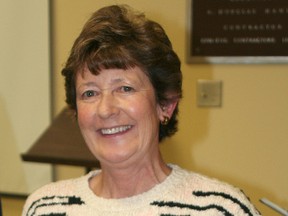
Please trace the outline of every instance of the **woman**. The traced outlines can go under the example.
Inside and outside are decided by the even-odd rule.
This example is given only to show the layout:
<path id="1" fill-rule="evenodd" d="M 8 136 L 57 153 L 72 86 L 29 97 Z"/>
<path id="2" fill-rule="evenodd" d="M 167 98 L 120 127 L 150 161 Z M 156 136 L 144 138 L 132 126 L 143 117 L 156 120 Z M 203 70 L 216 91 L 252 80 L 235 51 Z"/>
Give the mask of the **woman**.
<path id="1" fill-rule="evenodd" d="M 76 179 L 57 182 L 43 187 L 30 196 L 24 208 L 23 215 L 102 215 L 202 215 L 260 215 L 240 191 L 228 185 L 182 169 L 175 165 L 168 165 L 163 161 L 159 148 L 159 142 L 175 133 L 177 129 L 178 102 L 182 95 L 182 78 L 179 59 L 173 50 L 169 39 L 160 25 L 152 21 L 146 19 L 144 15 L 133 11 L 127 6 L 110 6 L 101 9 L 93 14 L 86 24 L 73 46 L 65 67 L 62 72 L 65 78 L 66 96 L 67 103 L 75 112 L 83 136 L 90 150 L 100 162 L 101 170 L 93 171 L 83 177 Z"/>

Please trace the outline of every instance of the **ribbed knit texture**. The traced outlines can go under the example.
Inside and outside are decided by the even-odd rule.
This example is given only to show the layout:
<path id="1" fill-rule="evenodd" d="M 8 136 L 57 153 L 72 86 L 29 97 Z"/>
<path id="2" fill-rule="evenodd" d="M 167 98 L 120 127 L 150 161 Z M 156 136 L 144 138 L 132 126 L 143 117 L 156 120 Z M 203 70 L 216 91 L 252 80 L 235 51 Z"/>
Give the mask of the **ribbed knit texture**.
<path id="1" fill-rule="evenodd" d="M 90 190 L 88 182 L 91 177 L 98 174 L 101 171 L 93 171 L 86 175 L 76 179 L 61 181 L 44 186 L 31 195 L 27 200 L 24 208 L 22 216 L 109 216 L 170 216 L 211 216 L 229 216 L 235 215 L 239 216 L 246 215 L 260 215 L 246 197 L 240 190 L 220 181 L 208 178 L 204 176 L 184 170 L 174 165 L 170 165 L 172 168 L 172 172 L 162 183 L 157 185 L 147 192 L 132 197 L 120 199 L 105 199 L 97 196 Z"/>

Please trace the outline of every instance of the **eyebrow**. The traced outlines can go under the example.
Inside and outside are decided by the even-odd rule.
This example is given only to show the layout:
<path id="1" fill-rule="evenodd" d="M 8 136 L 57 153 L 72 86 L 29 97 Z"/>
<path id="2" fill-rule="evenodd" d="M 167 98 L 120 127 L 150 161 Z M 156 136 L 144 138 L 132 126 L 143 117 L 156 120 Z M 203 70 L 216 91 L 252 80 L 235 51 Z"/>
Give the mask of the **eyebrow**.
<path id="1" fill-rule="evenodd" d="M 123 78 L 117 78 L 115 79 L 111 79 L 113 80 L 109 83 L 114 84 L 120 83 L 126 80 Z"/>
<path id="2" fill-rule="evenodd" d="M 96 83 L 94 82 L 87 82 L 80 84 L 78 87 L 78 88 L 84 86 L 96 86 Z"/>
<path id="3" fill-rule="evenodd" d="M 80 88 L 84 86 L 85 87 L 93 86 L 97 86 L 97 84 L 93 81 L 87 81 L 89 82 L 85 82 L 79 85 L 78 88 Z M 114 78 L 116 79 L 112 79 L 110 82 L 110 84 L 113 84 L 111 85 L 123 82 L 125 82 L 125 79 L 123 78 Z"/>

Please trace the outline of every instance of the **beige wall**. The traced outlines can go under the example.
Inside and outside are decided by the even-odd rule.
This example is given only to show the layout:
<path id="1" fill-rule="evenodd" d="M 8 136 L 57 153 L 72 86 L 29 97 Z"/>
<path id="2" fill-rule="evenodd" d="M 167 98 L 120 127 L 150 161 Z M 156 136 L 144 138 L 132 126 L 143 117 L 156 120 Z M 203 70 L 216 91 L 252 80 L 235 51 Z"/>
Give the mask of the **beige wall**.
<path id="1" fill-rule="evenodd" d="M 51 181 L 51 167 L 48 165 L 24 162 L 21 159 L 20 154 L 26 152 L 50 123 L 50 90 L 49 45 L 49 27 L 48 0 L 39 1 L 35 0 L 21 1 L 23 0 L 1 0 L 0 3 L 0 193 L 17 194 L 28 194 L 42 185 Z"/>
<path id="2" fill-rule="evenodd" d="M 245 190 L 247 194 L 264 215 L 277 215 L 258 202 L 259 198 L 266 197 L 287 208 L 288 208 L 288 161 L 287 157 L 288 147 L 288 65 L 189 65 L 185 63 L 186 33 L 187 1 L 169 0 L 148 0 L 144 1 L 126 0 L 108 0 L 104 1 L 86 0 L 63 0 L 54 2 L 54 47 L 55 97 L 55 113 L 59 112 L 65 105 L 64 100 L 63 79 L 60 75 L 60 70 L 66 59 L 73 42 L 85 21 L 93 11 L 105 5 L 116 3 L 126 3 L 137 9 L 145 12 L 147 16 L 161 23 L 166 30 L 176 50 L 183 62 L 184 87 L 184 98 L 180 105 L 180 125 L 178 134 L 166 142 L 162 147 L 163 153 L 167 161 L 179 164 L 185 168 L 206 174 L 229 182 Z M 223 103 L 221 108 L 198 108 L 196 102 L 196 83 L 198 79 L 218 79 L 223 81 Z M 63 175 L 64 170 L 60 170 L 59 176 Z"/>

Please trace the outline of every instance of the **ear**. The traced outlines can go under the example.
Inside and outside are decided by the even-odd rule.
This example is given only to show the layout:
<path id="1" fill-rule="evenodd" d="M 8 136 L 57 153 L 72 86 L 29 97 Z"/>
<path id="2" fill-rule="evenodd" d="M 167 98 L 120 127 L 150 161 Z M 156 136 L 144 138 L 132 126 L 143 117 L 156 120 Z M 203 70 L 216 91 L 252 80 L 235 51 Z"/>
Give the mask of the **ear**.
<path id="1" fill-rule="evenodd" d="M 178 103 L 178 99 L 174 99 L 172 100 L 168 103 L 166 103 L 162 105 L 160 105 L 161 109 L 160 113 L 159 114 L 160 121 L 163 121 L 165 117 L 168 117 L 170 119 L 173 114 L 174 111 Z"/>

